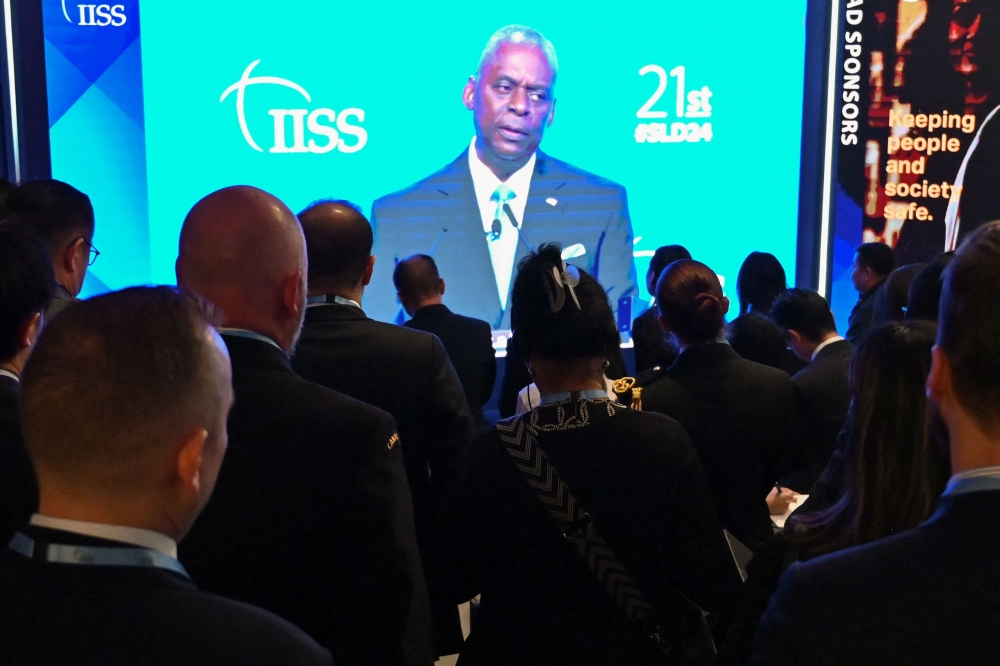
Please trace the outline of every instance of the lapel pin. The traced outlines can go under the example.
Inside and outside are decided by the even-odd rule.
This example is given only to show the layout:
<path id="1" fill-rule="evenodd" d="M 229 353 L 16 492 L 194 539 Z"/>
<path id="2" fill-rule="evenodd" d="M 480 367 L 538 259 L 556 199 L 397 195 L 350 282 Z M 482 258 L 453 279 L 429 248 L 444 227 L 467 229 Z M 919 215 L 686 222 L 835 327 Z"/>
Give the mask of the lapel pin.
<path id="1" fill-rule="evenodd" d="M 555 206 L 558 204 L 558 200 L 556 198 L 550 197 L 545 200 L 550 206 Z"/>

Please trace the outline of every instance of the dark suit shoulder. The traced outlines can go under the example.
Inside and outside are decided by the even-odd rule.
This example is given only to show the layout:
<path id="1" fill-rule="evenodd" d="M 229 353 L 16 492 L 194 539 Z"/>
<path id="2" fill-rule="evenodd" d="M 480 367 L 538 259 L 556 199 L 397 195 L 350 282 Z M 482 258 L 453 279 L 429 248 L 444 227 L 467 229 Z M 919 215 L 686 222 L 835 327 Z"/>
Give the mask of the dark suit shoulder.
<path id="1" fill-rule="evenodd" d="M 290 370 L 282 369 L 273 376 L 245 377 L 239 369 L 234 368 L 234 388 L 236 392 L 236 407 L 233 414 L 244 419 L 279 421 L 291 419 L 300 425 L 309 425 L 338 440 L 351 441 L 356 445 L 345 448 L 344 454 L 385 452 L 388 441 L 396 431 L 395 419 L 387 412 L 339 392 L 306 380 Z M 368 444 L 367 448 L 357 445 Z M 240 408 L 247 407 L 248 412 Z"/>
<path id="2" fill-rule="evenodd" d="M 546 154 L 539 152 L 539 157 L 544 160 L 545 176 L 552 178 L 561 178 L 569 180 L 585 180 L 590 188 L 597 190 L 596 194 L 600 194 L 601 189 L 623 194 L 625 191 L 625 187 L 613 181 L 582 169 Z"/>
<path id="3" fill-rule="evenodd" d="M 437 191 L 437 187 L 453 187 L 459 184 L 459 180 L 465 177 L 472 178 L 468 170 L 467 149 L 454 160 L 437 171 L 405 188 L 383 196 L 375 200 L 372 207 L 373 217 L 396 204 L 416 200 L 426 199 L 430 195 L 438 196 L 443 193 Z M 465 168 L 464 174 L 459 170 Z"/>

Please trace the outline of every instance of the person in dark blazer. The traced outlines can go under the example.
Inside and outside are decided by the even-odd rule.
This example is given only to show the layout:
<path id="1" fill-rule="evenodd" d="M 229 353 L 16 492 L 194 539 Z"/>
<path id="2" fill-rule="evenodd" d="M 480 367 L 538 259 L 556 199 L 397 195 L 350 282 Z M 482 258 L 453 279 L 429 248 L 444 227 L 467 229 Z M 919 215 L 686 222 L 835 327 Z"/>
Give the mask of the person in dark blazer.
<path id="1" fill-rule="evenodd" d="M 691 438 L 704 467 L 715 506 L 723 526 L 750 547 L 773 534 L 766 499 L 777 478 L 790 443 L 795 391 L 787 373 L 740 358 L 721 338 L 729 305 L 715 272 L 700 262 L 683 260 L 672 263 L 662 274 L 656 289 L 662 329 L 674 338 L 681 352 L 674 364 L 643 379 L 642 409 L 666 414 L 678 420 Z"/>
<path id="2" fill-rule="evenodd" d="M 681 245 L 667 245 L 657 249 L 652 258 L 646 276 L 646 283 L 649 293 L 654 296 L 654 301 L 646 311 L 633 320 L 631 334 L 634 346 L 635 367 L 637 375 L 657 365 L 668 367 L 677 358 L 677 351 L 667 339 L 657 321 L 658 313 L 655 303 L 656 284 L 662 272 L 671 262 L 682 259 L 692 259 L 689 251 Z"/>
<path id="3" fill-rule="evenodd" d="M 7 196 L 0 211 L 0 220 L 25 228 L 39 237 L 48 244 L 56 281 L 55 295 L 45 315 L 50 320 L 71 302 L 75 301 L 83 286 L 88 269 L 100 254 L 93 245 L 95 230 L 94 210 L 89 197 L 65 182 L 43 179 L 25 183 L 17 187 Z"/>
<path id="4" fill-rule="evenodd" d="M 231 354 L 236 404 L 228 420 L 230 446 L 213 498 L 181 549 L 181 560 L 206 589 L 266 608 L 297 624 L 344 663 L 428 666 L 432 662 L 428 602 L 416 542 L 411 502 L 394 419 L 383 411 L 301 378 L 293 371 L 288 357 L 299 335 L 306 304 L 306 250 L 301 228 L 293 213 L 271 195 L 252 187 L 229 187 L 209 195 L 195 205 L 182 226 L 177 272 L 178 284 L 214 303 L 222 312 L 222 333 Z"/>
<path id="5" fill-rule="evenodd" d="M 618 333 L 603 288 L 583 270 L 563 264 L 558 245 L 545 245 L 520 265 L 512 296 L 516 326 L 512 343 L 528 360 L 543 403 L 531 412 L 484 432 L 462 457 L 460 482 L 449 496 L 425 556 L 433 589 L 455 603 L 481 593 L 481 608 L 459 659 L 462 664 L 663 664 L 664 656 L 627 616 L 577 549 L 580 540 L 557 520 L 520 470 L 511 444 L 525 428 L 564 483 L 558 498 L 573 494 L 584 513 L 573 513 L 581 530 L 588 522 L 618 559 L 628 590 L 637 590 L 661 617 L 670 635 L 681 624 L 685 605 L 678 602 L 679 591 L 712 613 L 726 613 L 740 581 L 714 511 L 699 459 L 679 423 L 663 416 L 631 410 L 609 400 L 603 382 L 607 355 L 619 347 Z"/>
<path id="6" fill-rule="evenodd" d="M 394 263 L 418 252 L 433 256 L 443 274 L 463 277 L 452 282 L 448 300 L 453 310 L 487 322 L 495 329 L 510 329 L 509 289 L 514 266 L 538 244 L 556 241 L 602 284 L 615 308 L 619 298 L 637 296 L 632 233 L 625 187 L 544 154 L 539 148 L 544 132 L 554 119 L 557 60 L 553 45 L 530 27 L 512 25 L 499 29 L 489 40 L 476 71 L 463 90 L 463 103 L 473 114 L 476 137 L 449 165 L 407 188 L 374 201 L 371 211 L 376 240 L 375 253 L 379 258 L 367 307 L 373 317 L 387 321 L 401 320 L 401 311 L 388 284 Z"/>
<path id="7" fill-rule="evenodd" d="M 332 665 L 331 654 L 289 622 L 258 608 L 200 591 L 177 559 L 177 542 L 183 538 L 210 497 L 227 448 L 226 416 L 232 404 L 231 370 L 224 342 L 212 328 L 212 315 L 204 303 L 168 287 L 128 289 L 69 306 L 45 329 L 23 372 L 24 438 L 39 476 L 40 506 L 0 553 L 0 664 L 123 664 Z M 251 560 L 258 554 L 247 550 L 240 557 Z"/>
<path id="8" fill-rule="evenodd" d="M 0 224 L 0 545 L 8 543 L 18 528 L 37 510 L 38 496 L 36 479 L 24 445 L 19 409 L 20 377 L 26 361 L 34 346 L 43 324 L 44 314 L 53 297 L 55 282 L 49 253 L 42 241 L 29 232 Z"/>
<path id="9" fill-rule="evenodd" d="M 1000 315 L 996 310 L 996 295 L 1000 290 L 1000 223 L 994 222 L 971 232 L 946 272 L 938 334 L 927 384 L 928 395 L 946 425 L 950 440 L 951 476 L 935 512 L 923 525 L 881 540 L 789 567 L 770 603 L 759 630 L 752 663 L 759 664 L 993 664 L 1000 649 L 1000 557 L 1000 419 L 996 407 L 1000 398 Z"/>
<path id="10" fill-rule="evenodd" d="M 851 362 L 854 356 L 854 346 L 837 334 L 835 319 L 825 298 L 812 290 L 793 288 L 777 296 L 770 317 L 783 330 L 788 344 L 798 357 L 809 364 L 792 377 L 796 400 L 796 413 L 793 443 L 788 455 L 791 467 L 780 480 L 780 484 L 800 493 L 808 493 L 829 462 L 838 444 L 838 436 L 847 417 L 851 401 L 849 374 Z"/>
<path id="11" fill-rule="evenodd" d="M 360 306 L 376 260 L 371 254 L 373 238 L 370 224 L 363 214 L 347 201 L 316 202 L 300 214 L 309 260 L 309 303 L 293 366 L 302 377 L 383 409 L 395 417 L 414 510 L 418 542 L 422 541 L 448 487 L 454 482 L 456 460 L 473 435 L 473 422 L 465 393 L 442 342 L 432 334 L 370 319 Z M 457 653 L 462 637 L 457 605 L 434 609 L 437 656 Z"/>
<path id="12" fill-rule="evenodd" d="M 852 267 L 851 278 L 854 286 L 859 294 L 859 299 L 849 316 L 849 326 L 845 338 L 856 346 L 875 324 L 875 306 L 878 300 L 878 294 L 885 286 L 886 280 L 895 268 L 895 259 L 891 247 L 882 243 L 874 242 L 859 245 L 856 249 Z"/>
<path id="13" fill-rule="evenodd" d="M 406 327 L 435 334 L 444 346 L 465 392 L 475 425 L 480 428 L 488 426 L 482 408 L 490 399 L 496 382 L 497 368 L 490 327 L 487 322 L 453 313 L 443 302 L 446 286 L 433 259 L 427 255 L 415 255 L 399 263 L 394 270 L 393 279 L 400 301 L 411 319 L 405 323 Z"/>

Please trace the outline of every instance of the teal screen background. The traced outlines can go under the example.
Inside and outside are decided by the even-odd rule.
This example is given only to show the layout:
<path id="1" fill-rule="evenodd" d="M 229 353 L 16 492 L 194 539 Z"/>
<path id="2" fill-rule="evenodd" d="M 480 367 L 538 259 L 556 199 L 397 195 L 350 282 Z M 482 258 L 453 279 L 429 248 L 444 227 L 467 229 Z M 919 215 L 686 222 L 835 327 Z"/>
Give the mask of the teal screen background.
<path id="1" fill-rule="evenodd" d="M 178 236 L 185 214 L 197 200 L 215 189 L 234 184 L 252 184 L 276 194 L 296 212 L 319 197 L 347 198 L 369 212 L 373 199 L 407 186 L 444 166 L 466 149 L 473 134 L 472 115 L 461 103 L 461 93 L 490 34 L 508 22 L 537 28 L 555 45 L 559 60 L 555 118 L 541 146 L 548 154 L 626 186 L 635 238 L 636 267 L 643 299 L 649 257 L 660 244 L 681 243 L 724 278 L 727 294 L 735 300 L 736 272 L 751 250 L 773 252 L 794 279 L 798 211 L 806 0 L 791 0 L 770 6 L 732 0 L 525 3 L 500 10 L 470 3 L 217 1 L 188 5 L 159 1 L 128 5 L 129 21 L 142 22 L 139 35 L 111 88 L 141 76 L 140 126 L 126 127 L 101 100 L 78 112 L 71 108 L 51 125 L 53 176 L 75 184 L 94 198 L 97 221 L 95 244 L 103 254 L 92 270 L 91 291 L 148 283 L 173 283 Z M 367 144 L 356 153 L 271 153 L 274 129 L 270 109 L 362 108 Z M 669 112 L 664 120 L 640 120 L 636 114 L 658 87 L 656 74 L 639 75 L 639 69 L 654 63 L 668 71 L 685 65 L 687 90 L 711 89 L 711 141 L 695 143 L 636 143 L 638 122 L 675 122 L 675 78 L 653 109 Z M 252 76 L 280 77 L 300 85 L 312 99 L 279 85 L 249 85 L 245 90 L 245 115 L 249 132 L 264 152 L 249 147 L 238 124 L 235 92 L 220 102 L 220 96 L 257 59 Z M 45 1 L 46 26 L 65 20 L 58 2 Z M 46 43 L 47 68 L 55 72 L 56 48 Z M 65 79 L 50 75 L 50 100 Z M 291 145 L 292 122 L 284 129 Z"/>

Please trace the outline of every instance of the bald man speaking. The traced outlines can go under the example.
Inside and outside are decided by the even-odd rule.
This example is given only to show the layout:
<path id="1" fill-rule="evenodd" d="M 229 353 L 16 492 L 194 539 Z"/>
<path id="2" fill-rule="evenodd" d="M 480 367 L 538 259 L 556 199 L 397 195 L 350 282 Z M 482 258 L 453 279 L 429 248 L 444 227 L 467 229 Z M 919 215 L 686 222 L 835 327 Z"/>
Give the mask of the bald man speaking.
<path id="1" fill-rule="evenodd" d="M 212 500 L 181 550 L 181 560 L 206 589 L 264 607 L 295 623 L 332 652 L 338 664 L 426 666 L 432 662 L 428 601 L 415 540 L 413 513 L 394 420 L 388 413 L 302 379 L 291 370 L 290 361 L 305 315 L 307 262 L 302 230 L 294 214 L 278 198 L 253 187 L 229 187 L 206 196 L 191 209 L 183 225 L 176 268 L 178 284 L 214 303 L 222 311 L 222 333 L 232 359 L 235 404 L 228 421 L 230 446 Z"/>

